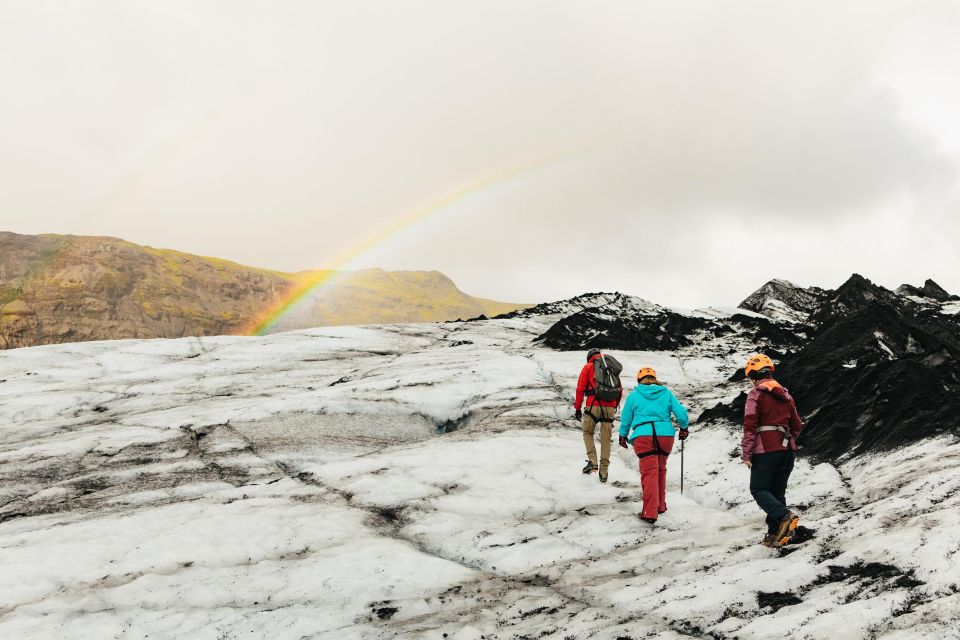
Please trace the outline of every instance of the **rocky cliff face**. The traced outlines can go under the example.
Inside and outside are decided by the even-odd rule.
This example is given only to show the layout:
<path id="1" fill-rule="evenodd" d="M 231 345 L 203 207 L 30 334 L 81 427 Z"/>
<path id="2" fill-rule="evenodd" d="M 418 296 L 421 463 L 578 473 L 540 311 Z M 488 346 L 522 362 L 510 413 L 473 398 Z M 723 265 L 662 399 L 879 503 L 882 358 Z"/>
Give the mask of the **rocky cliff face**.
<path id="1" fill-rule="evenodd" d="M 0 348 L 89 340 L 219 335 L 237 333 L 310 274 L 291 274 L 248 267 L 223 260 L 146 247 L 111 238 L 43 235 L 29 236 L 0 232 Z M 505 312 L 520 306 L 473 298 L 459 290 L 449 278 L 437 272 L 389 272 L 370 270 L 345 273 L 319 296 L 306 300 L 304 306 L 275 329 L 284 330 L 341 324 L 438 321 Z"/>

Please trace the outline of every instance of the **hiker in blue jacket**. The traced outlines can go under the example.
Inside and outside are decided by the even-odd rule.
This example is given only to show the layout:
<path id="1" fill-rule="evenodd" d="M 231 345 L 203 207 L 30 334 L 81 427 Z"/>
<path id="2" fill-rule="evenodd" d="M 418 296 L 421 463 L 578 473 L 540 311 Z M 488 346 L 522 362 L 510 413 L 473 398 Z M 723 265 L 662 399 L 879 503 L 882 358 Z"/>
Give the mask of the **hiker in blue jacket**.
<path id="1" fill-rule="evenodd" d="M 622 409 L 619 444 L 626 449 L 630 443 L 638 456 L 643 494 L 643 510 L 637 515 L 644 521 L 651 524 L 656 522 L 658 515 L 666 512 L 666 461 L 673 447 L 676 432 L 671 416 L 680 424 L 679 438 L 684 441 L 689 434 L 688 429 L 689 422 L 687 410 L 681 405 L 672 392 L 658 381 L 655 370 L 645 366 L 637 372 L 638 384 L 628 397 Z"/>

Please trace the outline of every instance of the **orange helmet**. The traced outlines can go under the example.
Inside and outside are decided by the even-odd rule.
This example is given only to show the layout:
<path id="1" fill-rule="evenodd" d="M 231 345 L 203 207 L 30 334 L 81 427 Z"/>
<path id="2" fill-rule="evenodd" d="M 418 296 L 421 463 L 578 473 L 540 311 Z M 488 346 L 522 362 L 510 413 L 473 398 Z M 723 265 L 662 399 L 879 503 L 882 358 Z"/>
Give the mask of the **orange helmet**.
<path id="1" fill-rule="evenodd" d="M 747 362 L 745 368 L 745 374 L 749 377 L 751 373 L 765 369 L 773 371 L 775 370 L 775 366 L 770 357 L 764 354 L 758 354 L 750 357 Z"/>
<path id="2" fill-rule="evenodd" d="M 653 368 L 647 367 L 643 367 L 638 371 L 637 375 L 637 379 L 641 380 L 646 377 L 651 377 L 656 378 L 657 376 L 656 372 Z"/>

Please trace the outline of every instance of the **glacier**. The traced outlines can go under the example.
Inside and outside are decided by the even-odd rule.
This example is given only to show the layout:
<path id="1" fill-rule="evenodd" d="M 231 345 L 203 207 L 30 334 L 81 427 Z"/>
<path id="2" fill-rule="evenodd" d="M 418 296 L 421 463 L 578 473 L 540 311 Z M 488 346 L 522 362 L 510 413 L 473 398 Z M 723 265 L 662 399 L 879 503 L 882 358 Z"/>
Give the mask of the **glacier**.
<path id="1" fill-rule="evenodd" d="M 635 455 L 615 446 L 608 485 L 579 473 L 585 456 L 570 402 L 584 353 L 550 350 L 535 343 L 562 315 L 584 305 L 469 322 L 323 328 L 259 337 L 109 341 L 0 351 L 0 638 L 454 638 L 466 640 L 508 638 L 830 638 L 960 638 L 960 442 L 949 436 L 926 439 L 900 449 L 816 463 L 800 458 L 787 497 L 802 515 L 803 541 L 780 551 L 760 547 L 764 518 L 747 491 L 749 473 L 737 460 L 738 425 L 721 422 L 693 426 L 684 451 L 685 492 L 679 493 L 680 455 L 670 456 L 668 511 L 653 528 L 638 520 L 640 489 Z M 624 383 L 639 366 L 652 366 L 695 415 L 746 390 L 730 377 L 754 346 L 745 334 L 701 338 L 673 351 L 609 351 L 625 364 Z M 730 313 L 714 309 L 688 313 L 714 318 Z"/>

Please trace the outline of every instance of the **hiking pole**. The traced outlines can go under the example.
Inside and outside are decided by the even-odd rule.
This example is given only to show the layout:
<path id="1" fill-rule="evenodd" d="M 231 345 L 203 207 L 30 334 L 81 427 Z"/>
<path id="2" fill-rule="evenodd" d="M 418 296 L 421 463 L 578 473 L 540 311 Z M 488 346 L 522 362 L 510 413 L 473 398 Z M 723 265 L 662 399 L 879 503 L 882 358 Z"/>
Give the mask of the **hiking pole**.
<path id="1" fill-rule="evenodd" d="M 681 440 L 681 495 L 683 494 L 684 486 L 684 452 L 685 440 Z"/>

